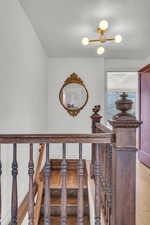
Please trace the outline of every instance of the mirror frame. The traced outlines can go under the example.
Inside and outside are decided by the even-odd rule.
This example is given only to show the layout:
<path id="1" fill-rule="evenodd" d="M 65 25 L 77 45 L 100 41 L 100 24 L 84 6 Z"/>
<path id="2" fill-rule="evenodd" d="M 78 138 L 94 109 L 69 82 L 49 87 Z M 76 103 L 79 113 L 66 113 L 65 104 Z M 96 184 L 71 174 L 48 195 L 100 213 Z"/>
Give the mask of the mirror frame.
<path id="1" fill-rule="evenodd" d="M 77 116 L 80 111 L 84 108 L 88 101 L 89 97 L 88 91 L 85 85 L 81 79 L 76 73 L 72 73 L 64 82 L 64 83 L 61 89 L 60 90 L 59 95 L 59 99 L 61 104 L 64 108 L 70 115 L 74 117 L 75 116 Z M 85 103 L 79 108 L 77 109 L 70 109 L 65 106 L 63 102 L 62 95 L 64 87 L 70 84 L 73 84 L 71 83 L 79 84 L 83 87 L 84 87 L 85 90 L 87 95 Z"/>

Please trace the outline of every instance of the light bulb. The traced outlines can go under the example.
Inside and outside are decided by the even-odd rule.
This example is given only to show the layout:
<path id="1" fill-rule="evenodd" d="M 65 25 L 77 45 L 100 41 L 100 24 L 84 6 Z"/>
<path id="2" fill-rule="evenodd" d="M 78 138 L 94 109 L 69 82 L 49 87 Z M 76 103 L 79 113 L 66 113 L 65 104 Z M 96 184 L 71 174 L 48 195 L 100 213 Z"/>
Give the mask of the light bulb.
<path id="1" fill-rule="evenodd" d="M 115 41 L 116 43 L 120 43 L 122 40 L 122 36 L 120 35 L 116 35 L 115 37 Z"/>
<path id="2" fill-rule="evenodd" d="M 97 49 L 97 53 L 98 55 L 102 55 L 105 51 L 104 47 L 100 46 L 102 47 L 100 47 Z"/>
<path id="3" fill-rule="evenodd" d="M 89 44 L 89 39 L 85 37 L 85 38 L 82 39 L 82 44 L 86 46 L 87 45 Z"/>
<path id="4" fill-rule="evenodd" d="M 100 20 L 99 27 L 101 30 L 106 30 L 108 27 L 109 26 L 107 21 L 106 20 L 102 20 L 101 22 Z"/>

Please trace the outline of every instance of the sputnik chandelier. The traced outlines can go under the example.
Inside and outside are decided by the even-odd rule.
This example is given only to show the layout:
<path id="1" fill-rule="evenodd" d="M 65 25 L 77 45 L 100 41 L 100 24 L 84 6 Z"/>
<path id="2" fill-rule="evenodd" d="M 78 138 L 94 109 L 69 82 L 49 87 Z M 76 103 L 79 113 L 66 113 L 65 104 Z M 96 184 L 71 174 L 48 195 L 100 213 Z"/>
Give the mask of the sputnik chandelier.
<path id="1" fill-rule="evenodd" d="M 99 39 L 94 40 L 90 40 L 86 37 L 85 36 L 82 40 L 82 44 L 85 46 L 89 44 L 90 43 L 99 43 L 100 46 L 98 47 L 97 52 L 98 55 L 102 55 L 105 52 L 105 48 L 103 46 L 104 43 L 110 41 L 115 41 L 116 43 L 120 43 L 122 41 L 122 37 L 121 35 L 117 35 L 114 37 L 107 38 L 106 39 L 105 34 L 107 30 L 109 25 L 107 21 L 106 20 L 101 20 L 103 21 L 100 21 L 98 29 L 97 27 L 97 32 L 99 35 Z"/>

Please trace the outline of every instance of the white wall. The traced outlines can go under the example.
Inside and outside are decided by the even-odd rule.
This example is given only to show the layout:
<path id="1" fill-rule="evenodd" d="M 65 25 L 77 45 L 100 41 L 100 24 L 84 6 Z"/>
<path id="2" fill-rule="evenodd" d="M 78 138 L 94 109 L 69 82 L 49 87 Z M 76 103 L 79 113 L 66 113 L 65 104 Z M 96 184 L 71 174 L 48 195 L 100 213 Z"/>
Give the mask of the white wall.
<path id="1" fill-rule="evenodd" d="M 101 104 L 102 108 L 102 115 L 104 110 L 104 103 L 106 80 L 106 71 L 137 71 L 141 68 L 146 64 L 146 60 L 131 60 L 113 59 L 93 58 L 49 58 L 48 81 L 48 128 L 49 132 L 57 133 L 72 132 L 70 133 L 83 132 L 90 132 L 90 120 L 89 116 L 90 116 L 93 105 L 97 104 Z M 86 84 L 89 91 L 89 96 L 90 96 L 88 104 L 80 113 L 77 117 L 74 118 L 69 115 L 60 104 L 58 96 L 59 96 L 59 92 L 62 85 L 64 81 L 72 72 L 76 72 L 83 80 Z"/>
<path id="2" fill-rule="evenodd" d="M 17 0 L 3 0 L 0 6 L 0 13 L 1 17 L 0 22 L 0 106 L 0 132 L 17 132 L 21 131 L 28 132 L 40 132 L 46 129 L 47 123 L 47 111 L 45 110 L 47 106 L 47 73 L 46 56 L 36 35 L 29 21 Z"/>
<path id="3" fill-rule="evenodd" d="M 39 40 L 22 8 L 17 0 L 2 0 L 0 4 L 0 133 L 41 132 L 47 131 L 47 59 Z M 3 214 L 2 219 L 2 224 L 7 224 L 10 213 L 11 173 L 12 149 L 4 147 L 2 149 L 3 174 L 2 176 L 2 193 L 3 201 L 2 210 Z M 19 202 L 27 189 L 28 180 L 27 169 L 28 154 L 27 147 L 22 148 L 18 151 L 19 173 L 18 180 Z"/>
<path id="4" fill-rule="evenodd" d="M 48 128 L 49 132 L 56 133 L 87 133 L 91 132 L 91 123 L 90 116 L 92 112 L 92 107 L 97 104 L 101 104 L 102 108 L 101 112 L 103 115 L 104 95 L 104 59 L 82 58 L 50 58 L 49 61 L 48 84 Z M 84 82 L 86 86 L 89 93 L 89 100 L 87 104 L 83 110 L 75 117 L 70 116 L 64 109 L 61 105 L 59 101 L 59 92 L 66 78 L 73 72 L 77 73 Z"/>
<path id="5" fill-rule="evenodd" d="M 105 71 L 112 71 L 116 72 L 118 71 L 133 72 L 131 71 L 135 72 L 137 71 L 147 64 L 147 63 L 146 59 L 141 60 L 137 59 L 131 60 L 133 59 L 106 59 L 105 62 Z"/>
<path id="6" fill-rule="evenodd" d="M 146 65 L 149 64 L 150 64 L 150 57 L 148 57 L 145 59 Z"/>
<path id="7" fill-rule="evenodd" d="M 126 60 L 114 59 L 114 60 L 99 58 L 49 58 L 48 79 L 48 131 L 51 133 L 91 133 L 91 122 L 90 118 L 92 107 L 97 104 L 102 105 L 101 114 L 104 115 L 104 104 L 106 84 L 106 71 L 137 71 L 141 68 L 146 64 L 146 60 Z M 71 117 L 64 109 L 61 105 L 59 101 L 59 93 L 60 89 L 63 84 L 64 80 L 73 72 L 77 73 L 81 77 L 85 83 L 89 92 L 89 101 L 86 107 L 79 113 L 77 117 Z M 53 146 L 54 154 L 51 153 L 51 157 L 61 157 L 61 147 L 62 146 L 58 145 Z M 77 157 L 77 151 L 75 146 L 69 146 L 70 150 L 69 151 L 68 157 Z M 85 151 L 85 157 L 90 159 L 89 150 Z"/>
<path id="8" fill-rule="evenodd" d="M 97 104 L 101 104 L 102 106 L 101 114 L 103 114 L 104 98 L 104 59 L 84 58 L 49 58 L 48 83 L 48 131 L 51 133 L 91 133 L 91 121 L 90 117 L 92 113 L 93 106 Z M 89 93 L 89 100 L 87 104 L 83 110 L 75 117 L 70 116 L 67 112 L 62 106 L 59 101 L 59 92 L 66 78 L 73 72 L 77 73 L 84 82 L 86 86 Z M 69 150 L 68 151 L 68 157 L 72 158 L 76 158 L 78 156 L 77 152 L 78 146 L 76 145 L 68 145 Z M 61 149 L 62 149 L 60 145 L 53 145 L 53 154 L 50 156 L 56 158 L 61 156 Z M 85 158 L 90 158 L 90 145 L 84 145 L 84 154 L 83 154 Z"/>

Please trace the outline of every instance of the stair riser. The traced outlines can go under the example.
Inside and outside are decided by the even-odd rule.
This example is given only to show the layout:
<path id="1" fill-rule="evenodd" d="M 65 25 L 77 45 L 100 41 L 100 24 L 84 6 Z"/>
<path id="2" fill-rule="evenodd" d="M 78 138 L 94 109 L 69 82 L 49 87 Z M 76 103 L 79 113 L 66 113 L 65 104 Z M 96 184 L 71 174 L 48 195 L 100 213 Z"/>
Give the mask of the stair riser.
<path id="1" fill-rule="evenodd" d="M 67 160 L 67 169 L 70 170 L 75 170 L 76 171 L 78 167 L 78 160 Z M 51 169 L 56 170 L 61 170 L 61 164 L 62 160 L 52 160 L 51 163 Z M 85 163 L 85 162 L 84 160 L 85 173 L 87 173 Z"/>
<path id="2" fill-rule="evenodd" d="M 50 207 L 51 215 L 52 216 L 60 216 L 61 214 L 61 210 L 60 206 L 52 206 Z M 68 206 L 67 209 L 67 215 L 70 216 L 77 216 L 77 206 Z M 89 210 L 88 206 L 85 206 L 84 209 L 84 216 L 88 216 L 89 214 Z M 44 216 L 44 209 L 42 206 L 41 212 Z"/>
<path id="3" fill-rule="evenodd" d="M 67 191 L 67 195 L 68 199 L 70 197 L 78 198 L 77 197 L 78 190 L 76 189 L 68 189 Z M 55 189 L 51 190 L 53 189 L 50 190 L 51 196 L 52 197 L 61 197 L 61 189 Z M 84 189 L 84 198 L 87 199 L 88 199 L 88 193 L 87 189 L 88 188 Z"/>

